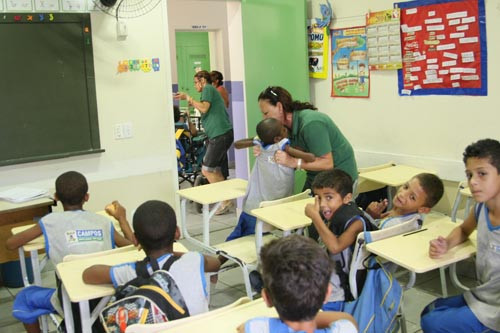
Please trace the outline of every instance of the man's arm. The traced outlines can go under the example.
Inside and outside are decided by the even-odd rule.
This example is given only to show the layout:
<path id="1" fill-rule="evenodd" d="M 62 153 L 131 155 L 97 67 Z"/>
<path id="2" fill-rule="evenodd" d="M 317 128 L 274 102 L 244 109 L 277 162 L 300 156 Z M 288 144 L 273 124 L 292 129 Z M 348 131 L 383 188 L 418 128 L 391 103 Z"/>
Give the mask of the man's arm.
<path id="1" fill-rule="evenodd" d="M 317 157 L 316 156 L 314 161 L 310 162 L 303 161 L 301 165 L 301 169 L 312 171 L 320 171 L 334 169 L 334 165 L 332 153 L 329 152 L 321 156 Z M 291 168 L 298 168 L 298 158 L 292 157 L 287 153 L 283 151 L 277 151 L 275 155 L 275 159 L 279 164 L 287 166 Z"/>
<path id="2" fill-rule="evenodd" d="M 310 162 L 308 163 L 315 161 L 316 158 L 314 154 L 302 151 L 292 147 L 291 148 L 289 144 L 285 147 L 285 151 L 291 156 L 296 158 L 300 158 L 305 162 Z"/>
<path id="3" fill-rule="evenodd" d="M 83 281 L 88 284 L 108 284 L 112 283 L 110 274 L 111 266 L 105 265 L 94 265 L 84 270 L 83 275 Z"/>
<path id="4" fill-rule="evenodd" d="M 39 224 L 37 223 L 32 227 L 8 238 L 5 245 L 8 250 L 14 250 L 24 245 L 41 235 L 42 235 L 42 230 Z"/>

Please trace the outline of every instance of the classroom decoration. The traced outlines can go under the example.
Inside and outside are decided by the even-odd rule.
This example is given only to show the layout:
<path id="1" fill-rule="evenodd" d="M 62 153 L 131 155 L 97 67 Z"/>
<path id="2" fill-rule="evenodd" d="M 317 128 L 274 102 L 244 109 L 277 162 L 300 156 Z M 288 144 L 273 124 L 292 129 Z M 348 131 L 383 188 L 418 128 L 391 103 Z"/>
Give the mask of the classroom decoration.
<path id="1" fill-rule="evenodd" d="M 329 28 L 333 15 L 333 13 L 331 5 L 329 1 L 330 0 L 326 0 L 326 4 L 320 4 L 320 10 L 322 17 L 320 18 L 315 18 L 316 23 L 316 27 L 321 28 L 327 28 L 327 34 L 329 29 Z"/>
<path id="2" fill-rule="evenodd" d="M 419 0 L 416 1 L 396 3 L 395 6 L 401 9 L 401 20 L 403 59 L 403 68 L 398 71 L 399 85 L 399 95 L 487 95 L 487 54 L 484 0 Z"/>
<path id="3" fill-rule="evenodd" d="M 159 58 L 154 58 L 150 59 L 146 58 L 144 59 L 140 59 L 122 60 L 118 62 L 117 73 L 135 72 L 139 72 L 141 71 L 145 73 L 152 72 L 150 71 L 157 72 L 160 70 L 160 65 Z"/>
<path id="4" fill-rule="evenodd" d="M 364 26 L 362 27 L 356 27 L 341 29 L 336 29 L 331 31 L 332 76 L 332 82 L 331 97 L 369 97 L 369 76 L 366 37 L 366 30 Z"/>
<path id="5" fill-rule="evenodd" d="M 393 9 L 376 12 L 371 12 L 366 15 L 366 26 L 368 53 L 369 70 L 400 69 L 402 65 L 400 31 L 400 11 L 398 7 Z"/>
<path id="6" fill-rule="evenodd" d="M 329 28 L 325 27 L 319 27 L 314 23 L 310 22 L 308 26 L 308 44 L 309 66 L 309 76 L 313 78 L 320 78 L 325 79 L 327 78 L 328 64 L 328 49 L 329 51 L 328 34 Z"/>

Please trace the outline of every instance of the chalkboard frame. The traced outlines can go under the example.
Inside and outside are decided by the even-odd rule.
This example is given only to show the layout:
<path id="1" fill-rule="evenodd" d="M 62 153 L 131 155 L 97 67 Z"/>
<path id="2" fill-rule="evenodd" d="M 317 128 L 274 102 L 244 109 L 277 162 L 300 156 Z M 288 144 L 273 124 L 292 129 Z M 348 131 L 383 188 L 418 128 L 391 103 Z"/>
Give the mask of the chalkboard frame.
<path id="1" fill-rule="evenodd" d="M 25 13 L 3 13 L 0 17 L 0 30 L 4 24 L 11 24 L 10 28 L 15 25 L 40 24 L 50 24 L 54 25 L 59 24 L 57 27 L 63 29 L 64 23 L 77 24 L 81 27 L 81 34 L 78 39 L 71 43 L 83 43 L 78 45 L 82 52 L 81 56 L 83 59 L 85 85 L 86 89 L 79 91 L 80 97 L 86 101 L 85 115 L 79 114 L 89 122 L 85 122 L 85 130 L 78 124 L 69 124 L 73 126 L 77 126 L 79 131 L 85 131 L 85 136 L 82 140 L 83 149 L 65 148 L 58 147 L 49 153 L 40 153 L 31 151 L 30 153 L 20 156 L 22 149 L 31 150 L 24 147 L 18 138 L 7 138 L 0 133 L 0 140 L 9 140 L 9 148 L 5 148 L 8 144 L 0 145 L 0 166 L 71 157 L 73 156 L 100 153 L 106 151 L 101 148 L 99 129 L 93 54 L 90 13 Z M 16 157 L 11 157 L 8 153 L 7 149 L 16 149 Z M 65 140 L 64 136 L 60 138 L 59 145 Z M 21 137 L 23 129 L 19 128 L 19 134 Z M 48 124 L 41 123 L 37 126 L 43 126 Z M 0 115 L 4 116 L 1 109 L 0 107 Z M 67 123 L 62 125 L 70 126 Z M 3 45 L 9 45 L 1 42 Z M 3 96 L 4 99 L 9 96 Z M 29 131 L 26 135 L 30 135 Z"/>

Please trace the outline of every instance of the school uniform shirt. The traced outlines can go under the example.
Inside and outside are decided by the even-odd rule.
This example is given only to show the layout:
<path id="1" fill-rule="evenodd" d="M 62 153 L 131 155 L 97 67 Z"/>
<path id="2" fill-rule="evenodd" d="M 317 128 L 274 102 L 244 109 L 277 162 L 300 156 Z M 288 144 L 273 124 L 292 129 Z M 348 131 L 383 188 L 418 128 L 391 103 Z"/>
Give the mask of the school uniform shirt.
<path id="1" fill-rule="evenodd" d="M 197 252 L 187 252 L 172 264 L 168 272 L 171 274 L 180 290 L 185 301 L 191 316 L 208 311 L 208 301 L 206 289 L 206 283 L 204 271 L 204 259 L 203 255 Z M 137 277 L 135 268 L 136 262 L 131 262 L 113 266 L 110 271 L 110 278 L 115 288 L 128 282 Z M 160 268 L 163 266 L 166 261 L 172 254 L 168 253 L 156 259 Z M 148 263 L 148 270 L 150 274 L 154 273 L 151 267 Z"/>
<path id="2" fill-rule="evenodd" d="M 115 247 L 114 236 L 114 228 L 110 219 L 92 212 L 79 210 L 73 211 L 55 212 L 42 217 L 39 222 L 41 228 L 45 239 L 45 249 L 48 256 L 52 262 L 56 265 L 61 262 L 66 255 L 71 254 L 84 254 L 107 250 L 109 250 Z"/>
<path id="3" fill-rule="evenodd" d="M 375 220 L 375 223 L 379 230 L 388 228 L 397 225 L 416 219 L 419 219 L 423 221 L 424 217 L 421 214 L 417 213 L 410 213 L 408 214 L 399 216 L 389 217 L 384 218 Z"/>
<path id="4" fill-rule="evenodd" d="M 293 194 L 294 182 L 294 169 L 286 166 L 281 165 L 275 162 L 274 157 L 277 150 L 284 150 L 289 143 L 289 139 L 285 138 L 279 142 L 271 145 L 264 146 L 262 141 L 255 139 L 254 144 L 262 146 L 261 155 L 257 156 L 250 176 L 246 194 L 244 199 L 243 210 L 250 215 L 252 209 L 258 208 L 261 201 L 275 200 L 289 196 Z"/>
<path id="5" fill-rule="evenodd" d="M 258 317 L 245 322 L 245 333 L 285 333 L 304 332 L 302 331 L 297 331 L 293 330 L 282 321 L 278 318 Z M 321 329 L 317 329 L 313 332 L 318 333 L 356 333 L 358 332 L 355 326 L 348 320 L 344 319 L 342 319 L 332 322 L 328 328 Z"/>
<path id="6" fill-rule="evenodd" d="M 482 204 L 476 205 L 477 237 L 476 270 L 478 285 L 470 290 L 464 293 L 464 299 L 471 310 L 481 323 L 491 329 L 496 331 L 500 331 L 500 226 L 493 226 L 489 218 L 489 211 L 486 205 Z"/>

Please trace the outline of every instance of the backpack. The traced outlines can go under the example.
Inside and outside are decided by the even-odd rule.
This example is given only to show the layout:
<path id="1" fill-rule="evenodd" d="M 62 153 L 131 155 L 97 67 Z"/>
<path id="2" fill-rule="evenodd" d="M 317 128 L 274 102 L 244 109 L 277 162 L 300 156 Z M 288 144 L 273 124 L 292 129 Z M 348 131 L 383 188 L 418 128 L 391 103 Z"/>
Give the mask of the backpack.
<path id="1" fill-rule="evenodd" d="M 124 285 L 118 287 L 105 308 L 100 313 L 100 319 L 107 333 L 124 333 L 128 325 L 137 324 L 148 324 L 161 323 L 190 316 L 189 312 L 183 297 L 175 281 L 168 271 L 170 267 L 179 257 L 171 255 L 160 270 L 157 261 L 148 257 L 141 261 L 136 262 L 136 273 L 137 277 Z M 147 269 L 148 262 L 155 271 L 150 275 Z"/>

